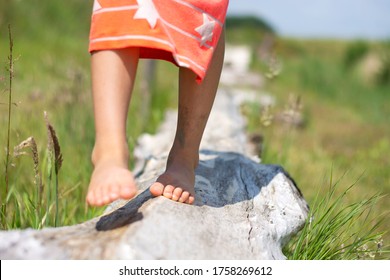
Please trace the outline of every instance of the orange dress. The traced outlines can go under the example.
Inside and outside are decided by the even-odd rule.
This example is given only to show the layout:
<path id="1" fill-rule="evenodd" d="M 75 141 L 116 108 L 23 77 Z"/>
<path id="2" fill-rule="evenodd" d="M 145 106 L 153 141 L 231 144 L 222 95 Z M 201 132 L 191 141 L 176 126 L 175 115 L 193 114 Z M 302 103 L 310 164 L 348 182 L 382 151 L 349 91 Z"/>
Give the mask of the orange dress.
<path id="1" fill-rule="evenodd" d="M 140 58 L 163 59 L 171 62 L 181 67 L 186 67 L 192 70 L 197 76 L 197 82 L 202 81 L 210 63 L 213 53 L 222 32 L 229 0 L 95 0 L 93 10 L 90 33 L 89 51 L 136 47 L 140 47 Z"/>

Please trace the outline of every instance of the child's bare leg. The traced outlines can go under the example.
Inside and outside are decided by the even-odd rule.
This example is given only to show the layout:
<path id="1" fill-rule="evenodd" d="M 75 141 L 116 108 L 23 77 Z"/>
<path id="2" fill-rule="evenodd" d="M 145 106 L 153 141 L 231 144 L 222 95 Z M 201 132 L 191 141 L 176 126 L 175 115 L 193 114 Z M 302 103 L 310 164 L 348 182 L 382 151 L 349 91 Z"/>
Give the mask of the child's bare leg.
<path id="1" fill-rule="evenodd" d="M 128 169 L 128 160 L 129 154 L 126 137 L 126 122 L 129 104 L 133 87 L 139 55 L 139 50 L 136 48 L 113 51 L 107 50 L 93 53 L 91 61 L 92 71 L 92 85 L 96 135 L 95 144 L 92 155 L 92 161 L 94 165 L 94 170 L 92 175 L 86 200 L 90 205 L 101 206 L 120 198 L 124 199 L 128 199 L 134 196 L 136 192 L 136 187 L 132 173 Z"/>
<path id="2" fill-rule="evenodd" d="M 224 53 L 224 34 L 222 34 L 213 56 L 209 69 L 206 76 L 201 84 L 197 84 L 195 74 L 190 70 L 186 68 L 180 68 L 179 79 L 179 104 L 177 129 L 173 145 L 168 158 L 166 170 L 149 189 L 154 196 L 162 195 L 175 201 L 193 204 L 195 195 L 194 191 L 195 175 L 195 168 L 197 167 L 199 159 L 199 148 L 201 140 L 215 97 L 219 81 L 222 68 Z"/>

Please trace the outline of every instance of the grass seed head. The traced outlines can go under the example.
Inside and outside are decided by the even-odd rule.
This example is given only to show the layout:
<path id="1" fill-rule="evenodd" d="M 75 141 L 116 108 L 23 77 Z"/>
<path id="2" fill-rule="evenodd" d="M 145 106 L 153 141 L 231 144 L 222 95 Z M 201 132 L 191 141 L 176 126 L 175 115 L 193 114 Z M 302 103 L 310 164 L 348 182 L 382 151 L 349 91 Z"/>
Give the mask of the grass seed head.
<path id="1" fill-rule="evenodd" d="M 44 112 L 45 119 L 48 133 L 48 149 L 53 155 L 54 153 L 55 165 L 55 169 L 57 174 L 62 165 L 63 159 L 59 142 L 56 132 L 54 128 L 50 123 L 48 119 L 47 112 Z"/>
<path id="2" fill-rule="evenodd" d="M 16 158 L 27 154 L 26 150 L 24 149 L 30 148 L 33 161 L 34 165 L 35 183 L 37 183 L 40 177 L 39 172 L 39 156 L 36 142 L 34 138 L 35 137 L 29 137 L 16 146 L 14 148 L 13 154 L 14 158 Z"/>

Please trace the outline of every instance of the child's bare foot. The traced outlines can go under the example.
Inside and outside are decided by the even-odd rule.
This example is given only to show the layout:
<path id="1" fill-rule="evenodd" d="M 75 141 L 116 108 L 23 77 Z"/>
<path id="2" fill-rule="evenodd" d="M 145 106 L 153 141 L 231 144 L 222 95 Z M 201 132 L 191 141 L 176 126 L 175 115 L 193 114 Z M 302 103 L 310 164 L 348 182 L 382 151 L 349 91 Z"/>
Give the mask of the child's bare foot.
<path id="1" fill-rule="evenodd" d="M 179 156 L 172 158 L 171 156 L 168 160 L 167 166 L 165 172 L 159 176 L 155 183 L 150 186 L 150 191 L 153 196 L 161 196 L 161 195 L 174 201 L 191 204 L 194 202 L 195 198 L 194 186 L 195 182 L 195 171 L 196 165 L 195 165 L 185 157 L 182 158 Z"/>
<path id="2" fill-rule="evenodd" d="M 88 192 L 86 199 L 87 203 L 93 206 L 102 206 L 119 199 L 129 199 L 135 196 L 137 190 L 133 175 L 127 168 L 127 161 L 123 159 L 119 160 L 114 157 L 98 160 L 94 160 L 94 170 L 91 179 Z"/>

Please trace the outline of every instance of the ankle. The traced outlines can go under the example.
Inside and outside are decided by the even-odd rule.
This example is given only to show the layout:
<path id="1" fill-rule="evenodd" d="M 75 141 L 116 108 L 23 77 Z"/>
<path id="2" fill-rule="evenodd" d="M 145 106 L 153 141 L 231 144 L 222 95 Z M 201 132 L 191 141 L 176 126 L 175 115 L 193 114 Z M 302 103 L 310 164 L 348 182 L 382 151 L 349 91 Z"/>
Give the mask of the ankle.
<path id="1" fill-rule="evenodd" d="M 122 163 L 123 164 L 128 164 L 129 156 L 129 150 L 127 144 L 121 144 L 115 145 L 111 143 L 95 143 L 95 145 L 92 152 L 91 159 L 93 165 L 95 166 L 100 162 L 108 160 L 115 160 Z"/>
<path id="2" fill-rule="evenodd" d="M 167 162 L 168 165 L 173 164 L 178 164 L 182 165 L 187 166 L 194 169 L 195 170 L 198 165 L 199 161 L 199 152 L 190 151 L 185 149 L 178 149 L 172 148 L 170 152 L 168 157 Z"/>

